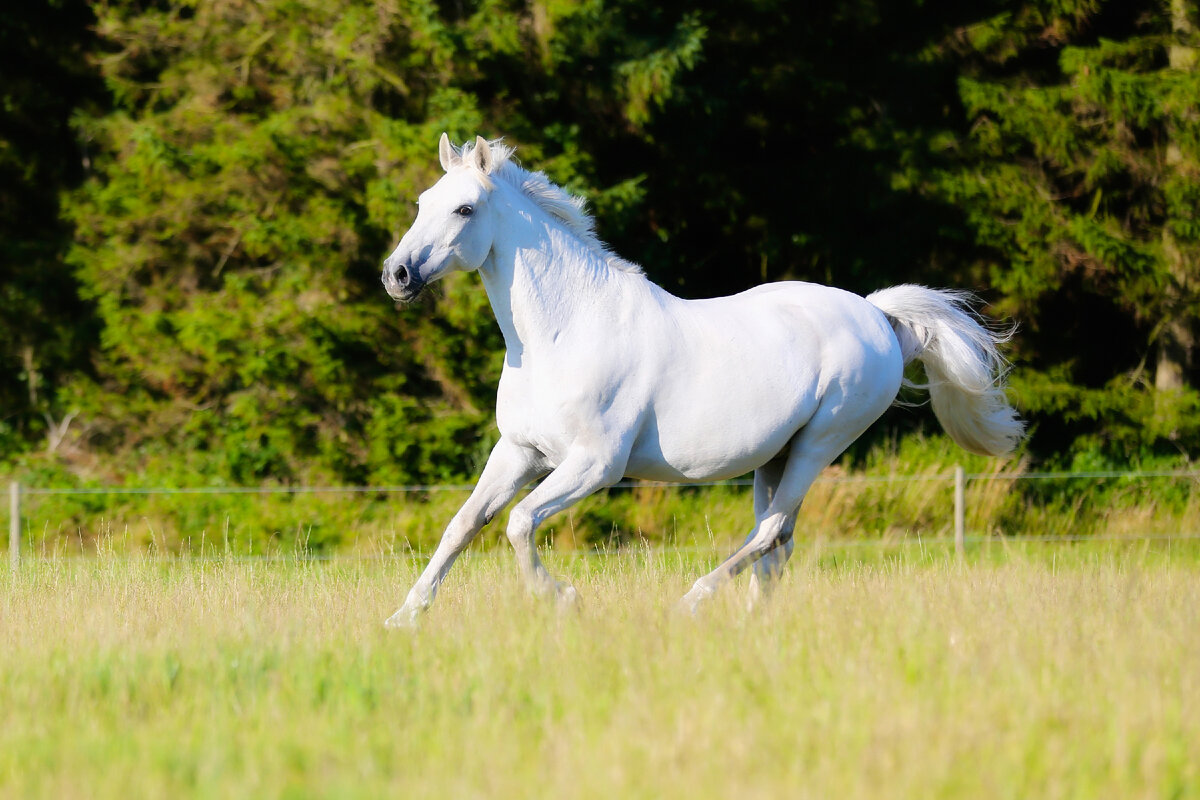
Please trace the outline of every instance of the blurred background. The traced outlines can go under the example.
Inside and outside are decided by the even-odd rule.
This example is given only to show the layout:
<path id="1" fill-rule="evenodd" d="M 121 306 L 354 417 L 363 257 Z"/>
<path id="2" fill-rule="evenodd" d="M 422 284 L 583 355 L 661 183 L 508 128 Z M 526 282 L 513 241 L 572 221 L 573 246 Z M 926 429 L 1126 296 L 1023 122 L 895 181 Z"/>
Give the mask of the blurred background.
<path id="1" fill-rule="evenodd" d="M 0 471 L 37 485 L 122 484 L 206 485 L 397 484 L 469 481 L 495 438 L 492 410 L 503 345 L 476 275 L 456 276 L 415 307 L 397 308 L 379 287 L 380 264 L 415 215 L 415 195 L 438 177 L 437 136 L 506 138 L 522 163 L 588 199 L 603 239 L 668 289 L 686 298 L 729 294 L 771 279 L 813 280 L 862 293 L 905 281 L 978 292 L 990 317 L 1017 322 L 1011 397 L 1032 426 L 1025 463 L 1041 468 L 1187 468 L 1200 442 L 1195 342 L 1200 295 L 1200 42 L 1195 0 L 871 0 L 660 2 L 625 0 L 213 0 L 197 2 L 42 0 L 7 5 L 0 25 Z M 926 409 L 894 409 L 849 456 L 849 462 L 937 428 Z"/>

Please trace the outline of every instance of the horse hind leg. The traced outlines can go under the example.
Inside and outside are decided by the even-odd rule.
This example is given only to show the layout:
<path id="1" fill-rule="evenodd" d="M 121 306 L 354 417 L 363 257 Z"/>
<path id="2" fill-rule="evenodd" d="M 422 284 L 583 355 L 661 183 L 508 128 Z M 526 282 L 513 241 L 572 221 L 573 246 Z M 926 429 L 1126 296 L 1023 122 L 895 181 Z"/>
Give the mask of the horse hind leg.
<path id="1" fill-rule="evenodd" d="M 801 503 L 817 476 L 880 416 L 890 403 L 895 394 L 873 398 L 871 402 L 847 405 L 840 393 L 826 398 L 808 423 L 791 441 L 781 475 L 773 491 L 766 491 L 770 484 L 764 479 L 764 497 L 767 506 L 756 517 L 756 525 L 740 548 L 715 569 L 699 579 L 681 601 L 682 608 L 692 613 L 722 585 L 770 554 L 757 576 L 758 590 L 762 591 L 766 577 L 774 578 L 773 572 L 782 568 L 792 550 L 791 537 Z M 756 476 L 756 502 L 759 495 Z"/>
<path id="2" fill-rule="evenodd" d="M 753 572 L 750 578 L 748 608 L 753 609 L 762 603 L 770 596 L 795 548 L 795 540 L 793 534 L 796 517 L 794 514 L 790 525 L 779 534 L 776 545 L 753 563 Z"/>
<path id="3" fill-rule="evenodd" d="M 780 490 L 762 518 L 758 520 L 744 543 L 718 567 L 697 581 L 681 601 L 682 608 L 692 613 L 722 585 L 753 565 L 757 565 L 764 557 L 769 559 L 762 567 L 761 575 L 756 575 L 752 593 L 761 596 L 775 580 L 775 573 L 790 554 L 792 535 L 798 510 L 811 478 L 806 483 L 799 481 L 800 485 L 792 492 L 785 477 Z M 821 470 L 823 466 L 812 469 L 813 477 Z"/>
<path id="4" fill-rule="evenodd" d="M 766 599 L 771 593 L 795 547 L 793 535 L 796 517 L 793 513 L 789 522 L 778 534 L 775 545 L 757 560 L 753 562 L 753 573 L 750 579 L 748 607 L 752 609 Z M 756 523 L 760 523 L 764 518 L 780 483 L 787 460 L 786 456 L 782 456 L 760 467 L 754 474 L 754 510 Z M 743 544 L 748 544 L 754 536 L 753 530 Z"/>

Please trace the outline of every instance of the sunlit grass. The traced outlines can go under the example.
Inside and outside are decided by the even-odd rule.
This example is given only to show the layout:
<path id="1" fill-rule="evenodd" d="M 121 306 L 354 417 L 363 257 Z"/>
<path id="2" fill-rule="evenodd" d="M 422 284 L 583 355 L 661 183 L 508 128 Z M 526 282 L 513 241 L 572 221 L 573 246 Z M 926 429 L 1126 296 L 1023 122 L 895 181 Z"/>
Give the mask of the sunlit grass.
<path id="1" fill-rule="evenodd" d="M 576 583 L 584 603 L 567 616 L 524 595 L 505 551 L 475 553 L 457 567 L 419 631 L 399 634 L 381 628 L 420 566 L 411 560 L 243 561 L 109 557 L 28 562 L 17 575 L 0 571 L 0 794 L 16 797 L 310 796 L 369 797 L 1200 797 L 1200 552 L 1188 543 L 978 547 L 963 565 L 941 547 L 802 549 L 772 602 L 747 614 L 741 583 L 720 594 L 697 620 L 676 616 L 672 605 L 714 554 L 646 548 L 597 557 L 548 554 L 547 563 Z"/>
<path id="2" fill-rule="evenodd" d="M 797 526 L 807 540 L 896 542 L 911 538 L 943 538 L 953 535 L 955 466 L 972 476 L 965 486 L 965 529 L 972 536 L 1128 536 L 1200 534 L 1200 483 L 1194 475 L 1109 478 L 1030 477 L 1023 459 L 998 460 L 965 454 L 943 437 L 909 437 L 870 450 L 855 462 L 848 457 L 824 472 L 807 496 Z M 469 485 L 410 491 L 249 492 L 184 494 L 152 493 L 36 494 L 49 488 L 28 485 L 22 507 L 23 548 L 43 556 L 93 554 L 103 547 L 127 554 L 146 552 L 189 555 L 277 555 L 312 552 L 394 557 L 431 552 L 449 520 L 467 497 Z M 743 484 L 706 486 L 625 486 L 598 493 L 547 520 L 538 534 L 562 551 L 595 551 L 641 544 L 710 548 L 742 540 L 753 524 L 752 490 Z M 506 515 L 502 512 L 481 537 L 482 544 L 503 542 Z"/>

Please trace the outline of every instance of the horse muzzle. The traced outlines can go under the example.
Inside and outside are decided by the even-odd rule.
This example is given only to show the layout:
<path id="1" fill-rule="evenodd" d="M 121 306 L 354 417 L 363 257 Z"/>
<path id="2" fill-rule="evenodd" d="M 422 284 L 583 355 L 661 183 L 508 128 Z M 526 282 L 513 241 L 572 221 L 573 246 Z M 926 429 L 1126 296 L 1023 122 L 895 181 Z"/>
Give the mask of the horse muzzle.
<path id="1" fill-rule="evenodd" d="M 397 265 L 394 269 L 385 264 L 382 281 L 385 290 L 394 300 L 407 303 L 416 298 L 424 287 L 425 283 L 421 278 L 419 272 L 414 266 L 403 264 Z"/>

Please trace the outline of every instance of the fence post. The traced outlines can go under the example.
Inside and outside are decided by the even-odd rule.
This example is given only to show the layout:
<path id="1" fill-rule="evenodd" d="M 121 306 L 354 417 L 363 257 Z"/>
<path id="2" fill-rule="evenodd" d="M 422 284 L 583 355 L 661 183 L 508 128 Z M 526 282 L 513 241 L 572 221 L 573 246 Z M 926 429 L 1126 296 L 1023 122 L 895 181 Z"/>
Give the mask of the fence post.
<path id="1" fill-rule="evenodd" d="M 954 473 L 954 538 L 956 555 L 961 558 L 965 552 L 965 474 L 961 465 L 956 465 Z"/>
<path id="2" fill-rule="evenodd" d="M 11 481 L 9 486 L 10 502 L 9 537 L 9 549 L 10 565 L 13 570 L 18 569 L 20 556 L 20 534 L 21 530 L 20 507 L 20 484 L 16 481 Z"/>

